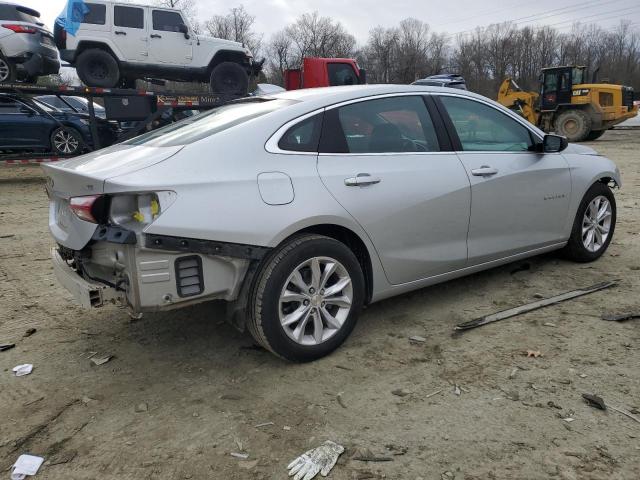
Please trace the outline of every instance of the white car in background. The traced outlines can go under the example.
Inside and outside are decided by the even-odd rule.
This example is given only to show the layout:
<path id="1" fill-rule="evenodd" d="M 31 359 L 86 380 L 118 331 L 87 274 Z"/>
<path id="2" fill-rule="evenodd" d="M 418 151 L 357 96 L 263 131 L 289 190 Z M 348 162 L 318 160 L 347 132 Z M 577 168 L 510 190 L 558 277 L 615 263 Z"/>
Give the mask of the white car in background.
<path id="1" fill-rule="evenodd" d="M 136 313 L 171 309 L 215 299 L 229 300 L 234 324 L 247 329 L 261 345 L 284 358 L 299 361 L 317 359 L 338 347 L 350 335 L 362 305 L 460 276 L 560 248 L 575 261 L 594 261 L 607 249 L 614 232 L 617 208 L 611 187 L 621 185 L 616 164 L 587 147 L 568 144 L 563 137 L 547 135 L 498 103 L 469 92 L 439 87 L 375 85 L 302 90 L 245 98 L 101 151 L 44 167 L 50 199 L 50 230 L 57 244 L 53 254 L 56 275 L 82 305 L 93 308 L 116 302 Z"/>
<path id="2" fill-rule="evenodd" d="M 241 43 L 196 34 L 185 19 L 180 10 L 127 3 L 121 4 L 105 0 L 92 0 L 81 4 L 86 11 L 78 14 L 82 19 L 76 32 L 69 31 L 65 18 L 61 17 L 55 22 L 54 31 L 55 41 L 63 59 L 76 68 L 78 75 L 85 85 L 96 87 L 135 87 L 135 79 L 147 77 L 179 81 L 199 81 L 209 83 L 214 93 L 245 95 L 249 84 L 249 76 L 260 71 L 262 64 L 255 62 L 252 53 Z"/>

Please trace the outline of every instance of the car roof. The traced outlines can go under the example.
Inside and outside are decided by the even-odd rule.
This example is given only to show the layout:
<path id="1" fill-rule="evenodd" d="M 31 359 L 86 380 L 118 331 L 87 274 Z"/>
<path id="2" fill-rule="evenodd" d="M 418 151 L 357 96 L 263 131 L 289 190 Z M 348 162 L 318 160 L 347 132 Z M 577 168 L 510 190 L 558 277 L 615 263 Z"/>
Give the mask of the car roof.
<path id="1" fill-rule="evenodd" d="M 393 94 L 400 93 L 413 93 L 417 92 L 432 93 L 440 93 L 449 92 L 458 95 L 487 100 L 487 98 L 469 91 L 438 86 L 418 85 L 405 85 L 382 84 L 378 85 L 368 85 L 325 87 L 294 90 L 268 95 L 269 98 L 273 98 L 293 100 L 314 106 L 317 104 L 317 108 L 324 106 L 351 100 L 372 96 Z"/>

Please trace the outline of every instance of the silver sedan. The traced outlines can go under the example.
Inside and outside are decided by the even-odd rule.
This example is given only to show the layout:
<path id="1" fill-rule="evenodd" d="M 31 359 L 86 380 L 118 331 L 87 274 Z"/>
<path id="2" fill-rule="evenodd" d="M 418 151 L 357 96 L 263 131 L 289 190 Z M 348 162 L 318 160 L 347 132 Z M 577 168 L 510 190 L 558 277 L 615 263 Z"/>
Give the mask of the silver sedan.
<path id="1" fill-rule="evenodd" d="M 544 252 L 562 249 L 565 255 L 581 263 L 598 259 L 608 247 L 614 232 L 617 211 L 612 189 L 621 185 L 616 164 L 587 147 L 567 144 L 565 138 L 544 134 L 514 113 L 477 94 L 445 88 L 388 85 L 309 89 L 244 99 L 120 144 L 82 157 L 44 166 L 50 199 L 50 229 L 57 244 L 52 252 L 56 275 L 80 304 L 93 309 L 111 303 L 126 305 L 134 314 L 177 308 L 214 299 L 228 300 L 230 321 L 275 354 L 297 362 L 320 358 L 338 347 L 353 329 L 361 306 L 389 297 Z"/>

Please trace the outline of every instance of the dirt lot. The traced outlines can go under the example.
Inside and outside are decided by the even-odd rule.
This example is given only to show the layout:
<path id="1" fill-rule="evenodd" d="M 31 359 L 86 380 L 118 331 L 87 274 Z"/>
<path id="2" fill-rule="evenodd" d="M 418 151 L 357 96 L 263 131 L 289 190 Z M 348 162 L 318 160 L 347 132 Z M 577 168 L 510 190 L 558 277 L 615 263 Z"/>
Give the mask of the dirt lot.
<path id="1" fill-rule="evenodd" d="M 621 323 L 601 321 L 601 313 L 640 309 L 640 130 L 611 131 L 592 145 L 619 164 L 625 187 L 618 193 L 618 225 L 611 249 L 595 264 L 578 265 L 549 254 L 375 304 L 365 310 L 353 335 L 339 351 L 324 360 L 304 365 L 287 364 L 252 346 L 250 339 L 223 323 L 220 305 L 200 306 L 176 313 L 151 315 L 133 323 L 122 309 L 87 312 L 73 305 L 70 296 L 55 282 L 48 259 L 47 203 L 38 167 L 0 167 L 0 343 L 17 343 L 16 348 L 0 354 L 0 473 L 9 477 L 6 470 L 21 453 L 29 452 L 46 457 L 37 479 L 285 479 L 287 463 L 299 454 L 329 438 L 348 448 L 329 477 L 335 479 L 638 479 L 640 474 L 640 424 L 612 410 L 604 412 L 585 405 L 581 393 L 599 393 L 609 404 L 640 414 L 640 319 Z M 458 322 L 535 299 L 611 279 L 621 279 L 615 288 L 452 337 L 452 327 Z M 352 459 L 357 448 L 366 448 L 390 461 L 365 462 Z M 36 365 L 30 376 L 13 378 L 11 368 L 24 362 Z M 91 351 L 115 356 L 100 367 L 89 362 Z M 407 337 L 423 335 L 427 342 L 413 345 Z M 526 358 L 526 350 L 540 350 L 541 358 Z M 248 453 L 245 461 L 229 455 L 233 452 Z M 530 269 L 511 273 L 525 262 Z M 33 335 L 23 338 L 25 330 L 38 329 Z"/>

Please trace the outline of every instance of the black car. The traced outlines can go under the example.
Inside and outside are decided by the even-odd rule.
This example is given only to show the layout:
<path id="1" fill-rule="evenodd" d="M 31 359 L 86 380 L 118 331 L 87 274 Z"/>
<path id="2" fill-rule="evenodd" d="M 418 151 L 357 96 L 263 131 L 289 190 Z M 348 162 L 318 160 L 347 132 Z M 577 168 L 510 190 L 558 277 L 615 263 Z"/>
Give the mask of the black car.
<path id="1" fill-rule="evenodd" d="M 463 77 L 457 74 L 440 74 L 434 75 L 416 81 L 411 84 L 414 85 L 419 85 L 436 86 L 460 89 L 467 90 L 466 83 Z"/>
<path id="2" fill-rule="evenodd" d="M 34 151 L 51 152 L 58 155 L 75 155 L 94 148 L 88 115 L 79 113 L 67 113 L 51 107 L 35 99 L 9 94 L 0 94 L 0 152 Z M 113 144 L 117 140 L 118 128 L 116 123 L 96 118 L 100 147 L 104 147 Z"/>

